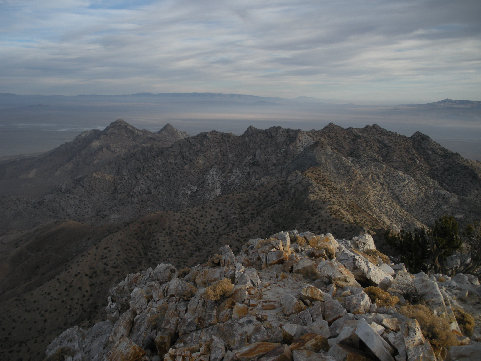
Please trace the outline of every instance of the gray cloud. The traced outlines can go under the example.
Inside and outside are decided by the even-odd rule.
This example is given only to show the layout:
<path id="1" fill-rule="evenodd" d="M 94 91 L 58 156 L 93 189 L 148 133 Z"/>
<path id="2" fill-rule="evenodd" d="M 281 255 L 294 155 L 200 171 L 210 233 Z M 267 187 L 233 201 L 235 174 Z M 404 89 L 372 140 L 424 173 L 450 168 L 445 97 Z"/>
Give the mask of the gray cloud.
<path id="1" fill-rule="evenodd" d="M 478 17 L 481 12 L 481 2 L 466 0 L 452 2 L 436 0 L 414 1 L 272 1 L 234 0 L 225 2 L 184 0 L 143 1 L 134 6 L 126 0 L 123 8 L 111 1 L 92 2 L 81 0 L 13 1 L 0 1 L 0 62 L 0 91 L 27 93 L 130 93 L 140 91 L 215 91 L 287 96 L 305 95 L 363 101 L 379 100 L 380 92 L 386 101 L 432 100 L 439 97 L 478 98 L 481 87 L 481 27 Z"/>

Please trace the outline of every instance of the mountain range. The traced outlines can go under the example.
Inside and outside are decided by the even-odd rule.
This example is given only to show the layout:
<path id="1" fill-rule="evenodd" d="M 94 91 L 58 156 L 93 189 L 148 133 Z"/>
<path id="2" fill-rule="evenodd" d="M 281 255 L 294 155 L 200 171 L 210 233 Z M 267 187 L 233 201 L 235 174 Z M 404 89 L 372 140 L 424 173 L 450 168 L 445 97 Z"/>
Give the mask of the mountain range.
<path id="1" fill-rule="evenodd" d="M 138 129 L 122 120 L 117 120 L 103 130 L 87 130 L 68 143 L 43 154 L 0 162 L 0 309 L 0 339 L 2 359 L 38 359 L 47 345 L 59 332 L 75 324 L 87 325 L 101 318 L 108 288 L 127 274 L 167 261 L 178 267 L 189 267 L 206 260 L 220 245 L 229 244 L 234 251 L 239 250 L 243 240 L 253 236 L 265 237 L 282 229 L 310 230 L 316 233 L 330 232 L 341 238 L 367 230 L 379 237 L 385 229 L 413 228 L 429 224 L 443 214 L 453 214 L 462 224 L 481 219 L 481 165 L 444 148 L 427 136 L 418 132 L 409 137 L 388 131 L 376 125 L 359 128 L 343 128 L 332 123 L 320 130 L 307 131 L 273 127 L 263 130 L 250 126 L 241 135 L 212 131 L 190 136 L 168 124 L 157 132 Z"/>
<path id="2" fill-rule="evenodd" d="M 442 145 L 470 159 L 481 160 L 481 101 L 447 99 L 425 104 L 378 104 L 362 105 L 345 102 L 341 104 L 307 97 L 299 97 L 292 99 L 236 94 L 196 93 L 165 93 L 157 94 L 145 93 L 126 95 L 92 95 L 70 96 L 42 95 L 20 95 L 0 93 L 0 157 L 39 153 L 49 150 L 71 140 L 83 131 L 91 129 L 104 129 L 111 120 L 121 117 L 134 126 L 152 131 L 157 130 L 160 124 L 170 123 L 190 134 L 196 134 L 214 129 L 241 135 L 249 125 L 264 129 L 279 125 L 288 128 L 299 128 L 304 130 L 319 129 L 332 122 L 345 127 L 361 127 L 367 124 L 377 123 L 384 128 L 410 137 L 416 130 L 427 134 Z"/>

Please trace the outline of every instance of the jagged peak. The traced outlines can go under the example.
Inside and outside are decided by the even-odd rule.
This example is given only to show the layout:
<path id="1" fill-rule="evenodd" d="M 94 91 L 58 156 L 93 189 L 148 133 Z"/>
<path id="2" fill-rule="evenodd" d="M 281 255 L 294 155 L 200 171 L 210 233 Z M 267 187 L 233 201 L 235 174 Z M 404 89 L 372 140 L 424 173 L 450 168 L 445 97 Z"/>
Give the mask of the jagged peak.
<path id="1" fill-rule="evenodd" d="M 322 130 L 325 131 L 330 131 L 334 130 L 335 131 L 340 131 L 345 129 L 342 127 L 332 122 L 329 123 L 329 124 L 325 126 Z"/>
<path id="2" fill-rule="evenodd" d="M 244 135 L 249 135 L 259 133 L 261 130 L 257 128 L 252 125 L 249 125 L 249 126 L 245 131 L 243 134 Z"/>
<path id="3" fill-rule="evenodd" d="M 182 139 L 188 137 L 188 136 L 187 132 L 181 131 L 176 128 L 169 123 L 167 123 L 156 133 L 160 135 L 165 135 L 171 137 Z"/>
<path id="4" fill-rule="evenodd" d="M 385 129 L 381 127 L 377 124 L 373 124 L 371 125 L 367 125 L 363 128 L 366 129 L 370 129 L 379 131 L 380 130 L 385 130 Z"/>
<path id="5" fill-rule="evenodd" d="M 104 132 L 109 133 L 109 132 L 122 130 L 123 131 L 127 130 L 134 131 L 138 131 L 138 129 L 128 123 L 124 120 L 119 118 L 113 122 L 108 125 L 104 130 Z"/>
<path id="6" fill-rule="evenodd" d="M 419 131 L 416 131 L 410 138 L 414 140 L 420 140 L 429 141 L 432 139 L 429 136 Z"/>
<path id="7" fill-rule="evenodd" d="M 179 131 L 169 123 L 166 123 L 159 131 L 158 133 L 165 132 L 166 132 Z"/>

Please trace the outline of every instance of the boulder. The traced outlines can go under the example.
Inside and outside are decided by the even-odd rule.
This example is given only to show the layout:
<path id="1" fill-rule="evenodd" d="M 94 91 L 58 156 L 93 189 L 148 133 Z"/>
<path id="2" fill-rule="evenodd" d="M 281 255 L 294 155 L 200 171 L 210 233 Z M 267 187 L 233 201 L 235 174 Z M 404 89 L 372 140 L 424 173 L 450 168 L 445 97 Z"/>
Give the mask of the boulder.
<path id="1" fill-rule="evenodd" d="M 219 249 L 219 252 L 221 256 L 220 266 L 222 267 L 229 268 L 235 268 L 236 261 L 235 256 L 231 249 L 229 245 L 225 245 Z"/>
<path id="2" fill-rule="evenodd" d="M 315 287 L 311 285 L 306 285 L 301 291 L 301 298 L 312 302 L 319 301 L 324 301 L 327 295 L 322 291 L 316 287 Z"/>
<path id="3" fill-rule="evenodd" d="M 109 342 L 113 343 L 117 343 L 120 339 L 129 335 L 132 328 L 135 315 L 135 311 L 132 309 L 130 309 L 122 314 L 114 325 L 109 337 Z"/>
<path id="4" fill-rule="evenodd" d="M 216 336 L 212 336 L 212 342 L 210 346 L 210 361 L 221 361 L 224 357 L 226 351 L 225 349 L 225 345 L 224 341 L 220 338 Z"/>
<path id="5" fill-rule="evenodd" d="M 359 338 L 370 350 L 380 361 L 395 361 L 391 354 L 394 354 L 394 349 L 363 319 L 360 319 L 358 323 L 355 333 Z"/>
<path id="6" fill-rule="evenodd" d="M 190 283 L 178 278 L 173 278 L 168 284 L 167 292 L 166 297 L 176 297 L 181 298 L 185 300 L 188 300 L 194 296 L 197 290 L 195 286 Z"/>
<path id="7" fill-rule="evenodd" d="M 343 300 L 343 304 L 347 311 L 351 313 L 358 314 L 365 313 L 369 311 L 371 306 L 371 302 L 369 296 L 364 292 L 359 292 L 359 293 L 346 296 Z"/>
<path id="8" fill-rule="evenodd" d="M 310 279 L 315 279 L 319 277 L 320 277 L 320 275 L 317 269 L 317 264 L 315 261 L 308 258 L 303 258 L 296 262 L 293 266 L 293 272 L 296 273 L 303 275 L 305 278 Z"/>
<path id="9" fill-rule="evenodd" d="M 331 298 L 327 298 L 325 302 L 324 303 L 324 318 L 329 324 L 341 317 L 347 313 L 346 309 L 344 308 L 338 300 Z"/>
<path id="10" fill-rule="evenodd" d="M 132 291 L 131 296 L 131 298 L 129 303 L 130 305 L 131 310 L 132 309 L 137 313 L 139 313 L 146 308 L 149 301 L 152 297 L 152 296 L 148 289 L 144 288 L 137 287 Z"/>
<path id="11" fill-rule="evenodd" d="M 245 268 L 239 264 L 237 269 L 236 267 L 235 280 L 236 285 L 245 285 L 249 287 L 257 287 L 261 282 L 258 273 L 256 269 L 251 267 Z"/>
<path id="12" fill-rule="evenodd" d="M 281 345 L 266 353 L 265 355 L 258 359 L 258 361 L 292 361 L 292 354 L 290 348 L 286 345 Z"/>
<path id="13" fill-rule="evenodd" d="M 270 237 L 277 239 L 281 242 L 282 248 L 284 250 L 289 250 L 290 248 L 291 241 L 290 240 L 290 233 L 288 232 L 281 232 L 277 233 Z"/>
<path id="14" fill-rule="evenodd" d="M 283 312 L 286 316 L 296 313 L 296 314 L 306 309 L 306 305 L 303 303 L 298 299 L 290 294 L 286 293 L 285 293 L 281 295 L 280 300 Z"/>
<path id="15" fill-rule="evenodd" d="M 288 258 L 289 254 L 286 252 L 282 250 L 272 250 L 267 253 L 266 258 L 266 262 L 267 266 L 270 266 L 276 264 L 284 263 Z"/>
<path id="16" fill-rule="evenodd" d="M 481 356 L 481 342 L 474 342 L 467 345 L 457 346 L 453 346 L 449 348 L 447 357 L 445 361 L 465 361 L 478 360 Z"/>
<path id="17" fill-rule="evenodd" d="M 360 287 L 359 283 L 356 281 L 354 276 L 349 270 L 336 260 L 324 260 L 319 263 L 317 270 L 319 274 L 319 280 L 327 284 L 333 284 L 339 287 L 351 286 L 355 286 Z"/>
<path id="18" fill-rule="evenodd" d="M 175 267 L 173 266 L 174 265 L 161 263 L 156 266 L 152 273 L 152 278 L 162 284 L 169 281 L 177 275 L 177 271 Z"/>
<path id="19" fill-rule="evenodd" d="M 336 251 L 339 245 L 332 235 L 332 234 L 328 233 L 327 235 L 311 236 L 307 237 L 307 240 L 310 247 L 317 250 L 324 251 L 320 255 L 321 257 L 326 258 L 332 259 L 336 256 Z"/>
<path id="20" fill-rule="evenodd" d="M 351 242 L 352 247 L 362 252 L 368 251 L 371 250 L 376 250 L 376 247 L 373 239 L 371 235 L 369 234 L 363 234 L 352 239 Z"/>
<path id="21" fill-rule="evenodd" d="M 368 282 L 386 289 L 391 284 L 393 280 L 392 276 L 388 274 L 378 267 L 362 256 L 349 250 L 345 246 L 340 246 L 337 258 L 345 267 L 351 271 L 357 281 L 362 282 Z"/>
<path id="22" fill-rule="evenodd" d="M 402 334 L 404 338 L 404 342 L 408 361 L 423 360 L 432 361 L 436 361 L 436 357 L 432 348 L 430 344 L 424 337 L 418 322 L 414 319 L 407 319 L 405 323 L 401 324 L 401 328 Z"/>
<path id="23" fill-rule="evenodd" d="M 307 350 L 315 352 L 328 351 L 329 347 L 327 337 L 325 337 L 315 333 L 307 333 L 296 339 L 291 343 L 290 348 L 292 350 L 296 350 L 300 349 L 303 350 Z"/>

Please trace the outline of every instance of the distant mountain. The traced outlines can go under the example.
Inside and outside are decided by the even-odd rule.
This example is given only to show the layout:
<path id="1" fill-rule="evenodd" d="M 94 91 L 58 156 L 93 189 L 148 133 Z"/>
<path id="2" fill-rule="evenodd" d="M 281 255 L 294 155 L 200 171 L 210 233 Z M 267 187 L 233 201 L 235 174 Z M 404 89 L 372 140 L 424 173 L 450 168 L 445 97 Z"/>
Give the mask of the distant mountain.
<path id="1" fill-rule="evenodd" d="M 0 340 L 2 357 L 10 353 L 33 360 L 51 339 L 64 328 L 100 317 L 108 288 L 126 273 L 136 271 L 167 260 L 179 267 L 190 266 L 203 261 L 219 246 L 228 243 L 236 251 L 243 240 L 255 234 L 264 238 L 280 229 L 309 229 L 316 233 L 331 232 L 337 237 L 349 236 L 366 228 L 381 235 L 383 228 L 421 226 L 446 213 L 455 215 L 462 223 L 481 218 L 481 165 L 445 149 L 427 136 L 419 132 L 407 137 L 386 130 L 376 125 L 359 128 L 344 128 L 331 124 L 320 130 L 305 131 L 274 127 L 263 130 L 251 126 L 241 135 L 211 131 L 189 137 L 168 124 L 158 132 L 140 130 L 119 119 L 103 130 L 86 131 L 72 141 L 44 154 L 0 163 L 0 308 L 5 310 L 0 316 Z"/>
<path id="2" fill-rule="evenodd" d="M 467 158 L 481 160 L 481 107 L 478 102 L 466 100 L 447 100 L 434 103 L 387 106 L 383 105 L 372 105 L 340 104 L 320 99 L 301 97 L 291 99 L 240 94 L 205 93 L 141 93 L 128 95 L 91 95 L 67 96 L 17 95 L 0 93 L 0 157 L 31 154 L 47 151 L 72 140 L 81 132 L 90 129 L 104 129 L 110 121 L 120 116 L 136 127 L 156 131 L 162 124 L 169 123 L 191 134 L 196 134 L 214 129 L 241 135 L 249 123 L 263 130 L 281 124 L 287 128 L 318 129 L 332 122 L 347 127 L 361 127 L 368 123 L 376 123 L 384 128 L 409 136 L 417 130 L 427 134 L 448 149 L 458 152 Z"/>
<path id="3" fill-rule="evenodd" d="M 481 101 L 462 100 L 444 99 L 443 100 L 436 102 L 426 104 L 428 105 L 447 106 L 460 107 L 458 106 L 465 107 L 477 107 L 481 106 Z"/>

